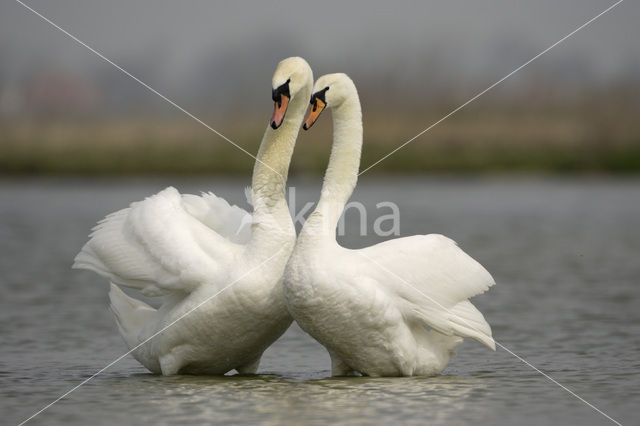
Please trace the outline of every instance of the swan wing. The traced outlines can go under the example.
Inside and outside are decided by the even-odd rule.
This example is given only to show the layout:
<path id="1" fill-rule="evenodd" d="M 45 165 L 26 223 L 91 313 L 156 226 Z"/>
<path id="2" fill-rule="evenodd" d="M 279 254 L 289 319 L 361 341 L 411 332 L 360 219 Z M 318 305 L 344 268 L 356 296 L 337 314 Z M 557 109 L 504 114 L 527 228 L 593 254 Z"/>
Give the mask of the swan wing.
<path id="1" fill-rule="evenodd" d="M 454 241 L 441 235 L 432 234 L 414 236 L 387 241 L 358 251 L 369 263 L 371 269 L 376 271 L 376 282 L 389 294 L 397 298 L 400 307 L 405 317 L 414 319 L 444 334 L 473 338 L 495 350 L 495 343 L 491 335 L 491 328 L 482 315 L 467 299 L 484 292 L 496 283 L 485 268 L 459 248 Z"/>
<path id="2" fill-rule="evenodd" d="M 130 207 L 110 214 L 94 228 L 89 240 L 75 258 L 74 268 L 91 270 L 111 280 L 114 284 L 137 289 L 150 296 L 157 296 L 175 292 L 190 292 L 204 282 L 208 282 L 228 264 L 250 238 L 251 215 L 243 210 L 210 193 L 200 196 L 182 195 L 172 186 L 142 201 L 133 203 Z"/>
<path id="3" fill-rule="evenodd" d="M 199 196 L 188 194 L 182 195 L 182 205 L 188 213 L 223 237 L 235 243 L 242 244 L 246 244 L 249 240 L 251 236 L 251 231 L 252 215 L 245 210 L 235 205 L 230 205 L 227 201 L 211 192 L 203 193 Z"/>

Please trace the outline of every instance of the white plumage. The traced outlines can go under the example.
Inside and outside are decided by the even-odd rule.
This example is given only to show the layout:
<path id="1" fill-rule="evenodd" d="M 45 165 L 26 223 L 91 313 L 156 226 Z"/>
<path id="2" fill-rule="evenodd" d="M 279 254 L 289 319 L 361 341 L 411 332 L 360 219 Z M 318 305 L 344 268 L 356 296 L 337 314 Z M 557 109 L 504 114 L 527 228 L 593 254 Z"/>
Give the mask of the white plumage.
<path id="1" fill-rule="evenodd" d="M 134 202 L 129 208 L 110 214 L 93 229 L 90 240 L 76 257 L 74 267 L 88 269 L 107 277 L 112 283 L 140 290 L 145 296 L 163 296 L 176 291 L 191 292 L 230 262 L 242 251 L 242 246 L 250 240 L 251 228 L 239 229 L 242 218 L 251 215 L 237 206 L 231 206 L 224 200 L 210 193 L 200 196 L 182 195 L 172 186 L 140 202 Z M 239 230 L 241 234 L 234 234 Z"/>
<path id="2" fill-rule="evenodd" d="M 446 335 L 454 335 L 474 338 L 495 350 L 495 344 L 491 336 L 491 330 L 481 314 L 467 299 L 485 292 L 495 283 L 490 274 L 476 261 L 459 248 L 453 240 L 438 234 L 412 236 L 391 240 L 356 251 L 377 274 L 377 281 L 392 295 L 403 302 L 400 306 L 404 317 L 414 317 L 423 321 L 426 326 Z"/>
<path id="3" fill-rule="evenodd" d="M 493 349 L 495 345 L 489 324 L 468 299 L 485 291 L 494 284 L 493 278 L 481 265 L 465 253 L 449 238 L 439 235 L 420 235 L 396 239 L 358 250 L 351 250 L 339 246 L 335 238 L 336 224 L 356 184 L 362 140 L 362 126 L 360 106 L 356 88 L 345 74 L 333 74 L 320 77 L 314 87 L 314 92 L 325 89 L 326 106 L 333 109 L 334 139 L 331 156 L 318 206 L 304 225 L 285 273 L 284 287 L 288 308 L 299 325 L 327 348 L 332 359 L 332 375 L 347 375 L 356 372 L 372 376 L 436 375 L 445 368 L 463 337 L 471 337 Z"/>
<path id="4" fill-rule="evenodd" d="M 136 359 L 152 372 L 168 375 L 179 373 L 202 374 L 223 374 L 234 369 L 241 373 L 255 373 L 264 350 L 288 328 L 292 320 L 286 309 L 281 287 L 283 271 L 295 241 L 295 231 L 285 199 L 284 186 L 294 145 L 309 97 L 313 80 L 309 65 L 302 58 L 289 58 L 279 64 L 273 78 L 274 88 L 288 81 L 291 97 L 286 118 L 278 130 L 267 128 L 254 169 L 252 192 L 254 210 L 253 215 L 208 192 L 200 196 L 183 195 L 171 187 L 108 216 L 95 227 L 89 240 L 75 259 L 74 268 L 87 269 L 106 277 L 111 283 L 110 297 L 111 306 L 121 334 Z M 125 294 L 118 286 L 130 287 L 147 296 L 161 296 L 161 306 L 157 309 Z"/>

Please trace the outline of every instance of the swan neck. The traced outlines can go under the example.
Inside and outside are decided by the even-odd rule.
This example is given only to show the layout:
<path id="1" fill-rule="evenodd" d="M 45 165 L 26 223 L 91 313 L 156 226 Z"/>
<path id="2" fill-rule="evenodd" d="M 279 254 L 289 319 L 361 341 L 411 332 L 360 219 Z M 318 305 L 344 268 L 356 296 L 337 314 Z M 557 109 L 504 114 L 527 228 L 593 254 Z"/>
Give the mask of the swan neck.
<path id="1" fill-rule="evenodd" d="M 291 159 L 296 141 L 304 115 L 312 87 L 308 83 L 292 99 L 287 110 L 286 116 L 281 126 L 277 129 L 273 129 L 268 125 L 264 135 L 256 159 L 253 171 L 252 186 L 252 193 L 254 202 L 260 199 L 267 200 L 277 200 L 284 199 L 286 182 Z M 255 204 L 255 209 L 259 209 L 265 206 Z"/>
<path id="2" fill-rule="evenodd" d="M 362 117 L 361 109 L 357 93 L 355 90 L 352 95 L 348 96 L 342 104 L 332 110 L 333 122 L 333 142 L 329 161 L 322 188 L 320 200 L 316 209 L 324 219 L 324 226 L 335 238 L 335 228 L 347 202 L 354 190 L 357 182 L 359 169 L 363 136 Z"/>
<path id="3" fill-rule="evenodd" d="M 304 116 L 312 88 L 312 77 L 309 77 L 308 83 L 294 96 L 289 104 L 285 118 L 281 126 L 277 129 L 273 129 L 268 125 L 262 140 L 254 167 L 252 181 L 253 224 L 252 229 L 252 245 L 258 245 L 266 241 L 278 242 L 277 236 L 281 235 L 286 238 L 295 233 L 285 197 L 287 176 L 295 144 Z"/>

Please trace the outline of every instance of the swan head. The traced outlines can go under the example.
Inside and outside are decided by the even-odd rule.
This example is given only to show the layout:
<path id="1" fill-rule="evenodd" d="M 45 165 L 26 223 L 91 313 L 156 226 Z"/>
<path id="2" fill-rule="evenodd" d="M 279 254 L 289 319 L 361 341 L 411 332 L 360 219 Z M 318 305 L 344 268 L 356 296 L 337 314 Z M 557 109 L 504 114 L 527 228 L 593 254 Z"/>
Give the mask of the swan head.
<path id="1" fill-rule="evenodd" d="M 297 57 L 291 57 L 279 62 L 272 79 L 272 98 L 274 102 L 274 111 L 271 119 L 270 124 L 273 129 L 277 129 L 283 123 L 289 104 L 297 95 L 301 94 L 306 98 L 309 94 L 308 90 L 304 94 L 304 89 L 312 86 L 313 82 L 313 77 L 311 69 L 309 65 L 303 58 Z"/>
<path id="2" fill-rule="evenodd" d="M 354 83 L 345 73 L 336 73 L 334 74 L 327 74 L 322 76 L 315 82 L 311 97 L 311 107 L 303 126 L 304 130 L 308 130 L 316 121 L 324 109 L 329 108 L 338 108 L 348 99 L 357 98 L 357 91 Z"/>

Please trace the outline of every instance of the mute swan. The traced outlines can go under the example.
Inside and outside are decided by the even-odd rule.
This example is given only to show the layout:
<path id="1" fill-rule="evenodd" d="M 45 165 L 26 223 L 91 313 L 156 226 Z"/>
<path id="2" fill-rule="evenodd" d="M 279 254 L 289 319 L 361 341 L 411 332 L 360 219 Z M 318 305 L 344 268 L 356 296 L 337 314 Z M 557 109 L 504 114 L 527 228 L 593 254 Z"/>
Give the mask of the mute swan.
<path id="1" fill-rule="evenodd" d="M 482 315 L 467 299 L 484 291 L 494 284 L 492 277 L 481 265 L 466 254 L 452 240 L 440 235 L 417 235 L 388 241 L 358 250 L 346 249 L 337 244 L 335 236 L 336 225 L 347 201 L 356 186 L 362 143 L 362 119 L 358 94 L 352 81 L 344 74 L 328 74 L 317 79 L 311 101 L 312 106 L 304 125 L 307 130 L 315 121 L 325 107 L 333 109 L 333 145 L 318 205 L 303 227 L 285 271 L 284 282 L 285 296 L 290 313 L 302 328 L 327 348 L 331 358 L 332 375 L 350 375 L 356 372 L 370 376 L 393 376 L 436 375 L 444 369 L 463 337 L 471 337 L 496 350 L 490 327 Z"/>
<path id="2" fill-rule="evenodd" d="M 285 181 L 298 132 L 302 123 L 313 84 L 312 71 L 305 60 L 293 57 L 280 62 L 273 77 L 274 112 L 263 138 L 254 168 L 252 181 L 253 215 L 208 192 L 202 196 L 182 195 L 171 187 L 108 216 L 95 227 L 89 240 L 75 259 L 74 268 L 91 270 L 111 280 L 110 302 L 121 334 L 136 359 L 152 372 L 165 374 L 223 374 L 234 369 L 240 373 L 256 373 L 263 351 L 288 328 L 292 320 L 286 309 L 281 286 L 284 268 L 294 246 L 296 234 L 285 198 Z M 159 310 L 126 295 L 118 286 L 134 288 L 149 296 L 163 296 Z"/>

